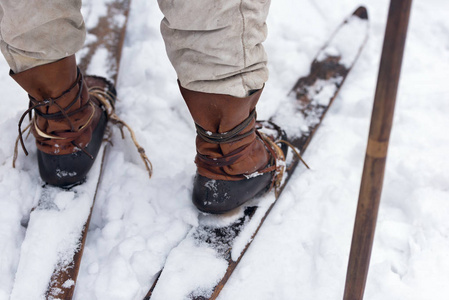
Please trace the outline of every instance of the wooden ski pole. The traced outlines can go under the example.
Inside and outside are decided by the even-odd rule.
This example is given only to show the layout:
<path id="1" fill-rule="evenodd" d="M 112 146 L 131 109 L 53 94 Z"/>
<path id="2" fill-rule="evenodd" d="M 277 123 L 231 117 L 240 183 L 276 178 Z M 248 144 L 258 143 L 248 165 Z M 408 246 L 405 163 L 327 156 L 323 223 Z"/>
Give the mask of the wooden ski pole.
<path id="1" fill-rule="evenodd" d="M 412 0 L 391 0 L 389 10 L 375 96 L 364 166 L 353 234 L 344 294 L 344 300 L 362 300 L 365 288 L 374 236 L 383 182 L 389 140 L 392 124 L 401 66 Z"/>

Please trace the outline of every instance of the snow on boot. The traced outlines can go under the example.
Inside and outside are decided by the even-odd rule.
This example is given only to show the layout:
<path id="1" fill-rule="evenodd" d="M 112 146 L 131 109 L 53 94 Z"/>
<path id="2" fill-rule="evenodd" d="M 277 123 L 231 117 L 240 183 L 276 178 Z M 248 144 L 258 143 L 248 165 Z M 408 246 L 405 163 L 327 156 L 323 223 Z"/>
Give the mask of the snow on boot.
<path id="1" fill-rule="evenodd" d="M 52 185 L 63 187 L 69 187 L 83 182 L 97 155 L 101 145 L 108 118 L 106 110 L 97 97 L 89 94 L 88 88 L 94 86 L 111 95 L 112 102 L 116 94 L 112 84 L 102 77 L 84 77 L 77 67 L 75 56 L 73 55 L 56 62 L 35 67 L 31 69 L 15 74 L 11 72 L 12 77 L 29 95 L 29 108 L 23 115 L 19 122 L 19 136 L 24 152 L 28 154 L 23 142 L 21 124 L 28 113 L 30 117 L 30 129 L 36 140 L 39 171 L 43 180 Z"/>
<path id="2" fill-rule="evenodd" d="M 195 160 L 197 167 L 197 173 L 194 180 L 192 201 L 200 211 L 216 214 L 228 212 L 238 207 L 254 197 L 267 191 L 273 186 L 277 165 L 277 160 L 284 154 L 275 151 L 271 142 L 264 136 L 256 130 L 256 116 L 255 107 L 263 90 L 256 91 L 244 99 L 228 95 L 205 93 L 188 90 L 180 86 L 181 92 L 196 125 L 197 131 L 196 145 L 197 153 Z"/>

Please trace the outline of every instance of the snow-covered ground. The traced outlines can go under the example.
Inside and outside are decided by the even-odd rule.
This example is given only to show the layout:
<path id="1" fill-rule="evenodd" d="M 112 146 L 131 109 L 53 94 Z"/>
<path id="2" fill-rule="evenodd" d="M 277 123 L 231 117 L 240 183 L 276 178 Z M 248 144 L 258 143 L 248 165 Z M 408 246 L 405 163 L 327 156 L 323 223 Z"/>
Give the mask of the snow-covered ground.
<path id="1" fill-rule="evenodd" d="M 268 20 L 269 36 L 265 44 L 269 57 L 270 78 L 258 107 L 259 119 L 270 117 L 298 77 L 307 74 L 310 61 L 341 20 L 360 4 L 367 5 L 371 21 L 370 40 L 304 157 L 313 170 L 298 169 L 270 216 L 222 293 L 219 299 L 337 299 L 342 298 L 357 199 L 389 1 L 325 0 L 274 0 Z M 169 253 L 198 221 L 199 214 L 190 202 L 191 185 L 194 172 L 194 126 L 177 88 L 176 75 L 166 57 L 164 45 L 159 32 L 160 13 L 156 1 L 133 0 L 118 84 L 119 102 L 116 111 L 131 125 L 154 165 L 154 177 L 150 180 L 129 138 L 122 141 L 118 130 L 114 130 L 114 145 L 107 157 L 105 173 L 94 210 L 74 299 L 142 299 Z M 377 229 L 365 298 L 377 300 L 413 299 L 420 300 L 449 298 L 449 199 L 449 88 L 447 81 L 449 74 L 449 2 L 444 0 L 416 0 L 413 4 Z M 18 118 L 27 106 L 26 95 L 9 76 L 6 61 L 0 60 L 0 82 L 3 98 L 0 105 L 0 300 L 8 299 L 13 287 L 26 223 L 41 183 L 38 174 L 32 140 L 28 141 L 30 157 L 20 154 L 17 169 L 11 167 Z"/>

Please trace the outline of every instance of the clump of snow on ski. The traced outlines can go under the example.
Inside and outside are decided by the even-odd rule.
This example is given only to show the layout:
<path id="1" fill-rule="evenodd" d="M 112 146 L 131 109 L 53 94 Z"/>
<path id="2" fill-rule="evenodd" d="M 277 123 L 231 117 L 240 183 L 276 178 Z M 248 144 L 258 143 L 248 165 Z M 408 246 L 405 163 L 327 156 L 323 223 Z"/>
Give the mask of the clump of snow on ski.
<path id="1" fill-rule="evenodd" d="M 213 288 L 218 282 L 220 278 L 220 274 L 224 274 L 227 267 L 227 258 L 230 245 L 226 245 L 226 241 L 220 240 L 220 236 L 210 234 L 215 229 L 221 229 L 234 224 L 241 219 L 245 219 L 244 209 L 237 209 L 224 215 L 216 216 L 205 214 L 200 214 L 197 226 L 193 227 L 185 238 L 178 246 L 174 247 L 169 254 L 163 270 L 158 279 L 157 289 L 151 293 L 151 299 L 184 299 L 188 297 L 194 298 L 211 292 Z M 179 277 L 184 279 L 182 285 L 179 284 Z M 210 247 L 210 242 L 217 246 L 214 249 Z M 176 286 L 176 289 L 170 289 L 169 286 Z M 189 258 L 186 264 L 186 254 Z M 221 255 L 216 255 L 218 251 Z"/>
<path id="2" fill-rule="evenodd" d="M 130 0 L 113 0 L 111 1 L 102 0 L 98 1 L 83 1 L 82 10 L 87 30 L 87 34 L 84 47 L 77 53 L 77 57 L 80 67 L 84 70 L 86 74 L 93 74 L 97 76 L 102 76 L 116 83 L 120 61 L 122 45 L 124 40 L 124 33 L 128 16 L 130 4 Z"/>
<path id="3" fill-rule="evenodd" d="M 366 20 L 368 18 L 362 18 L 359 16 L 351 15 L 345 22 L 335 33 L 335 34 L 328 44 L 319 53 L 316 58 L 319 61 L 323 61 L 326 57 L 331 56 L 335 57 L 339 56 L 343 58 L 339 62 L 346 67 L 350 68 L 356 59 L 356 57 L 359 53 L 359 49 L 352 46 L 362 44 L 366 41 L 369 24 Z"/>
<path id="4" fill-rule="evenodd" d="M 109 69 L 111 67 L 111 63 L 109 61 L 110 52 L 104 47 L 99 47 L 92 56 L 88 68 L 87 66 L 86 74 L 94 74 L 97 76 L 101 76 L 106 78 L 110 78 L 111 72 Z M 115 63 L 114 61 L 114 65 L 113 69 L 115 69 Z"/>
<path id="5" fill-rule="evenodd" d="M 217 283 L 220 278 L 214 275 L 219 274 L 224 274 L 227 267 L 227 263 L 225 259 L 218 258 L 215 250 L 205 245 L 197 244 L 194 238 L 187 237 L 180 245 L 172 250 L 169 255 L 159 281 L 158 286 L 152 294 L 151 299 L 184 299 L 189 296 L 194 297 L 198 295 L 203 295 L 211 290 Z M 180 275 L 183 279 L 182 284 L 179 284 Z"/>
<path id="6" fill-rule="evenodd" d="M 369 26 L 367 11 L 364 7 L 360 7 L 337 28 L 329 39 L 319 51 L 311 65 L 310 74 L 316 74 L 316 76 L 311 76 L 300 78 L 295 85 L 289 94 L 288 100 L 283 103 L 271 119 L 285 130 L 289 139 L 299 138 L 303 135 L 310 134 L 310 129 L 321 121 L 315 117 L 315 110 L 309 107 L 318 105 L 324 107 L 329 105 L 329 101 L 333 100 L 336 92 L 343 82 L 348 70 L 352 68 L 368 38 Z M 332 68 L 338 69 L 330 79 L 327 70 Z"/>
<path id="7" fill-rule="evenodd" d="M 253 207 L 258 206 L 251 218 L 251 222 L 247 222 L 238 236 L 237 235 L 232 244 L 231 253 L 231 257 L 232 261 L 237 261 L 248 244 L 252 239 L 261 221 L 264 217 L 267 211 L 270 207 L 276 200 L 275 194 L 271 193 L 258 199 L 254 199 L 252 202 L 248 203 L 248 207 Z"/>
<path id="8" fill-rule="evenodd" d="M 37 207 L 31 212 L 26 235 L 21 247 L 19 263 L 12 292 L 11 299 L 27 299 L 35 297 L 45 297 L 53 273 L 63 270 L 71 263 L 75 252 L 79 250 L 81 233 L 90 214 L 101 169 L 102 160 L 100 156 L 94 164 L 84 184 L 74 187 L 69 191 L 55 187 L 46 186 L 41 189 Z M 99 153 L 103 153 L 104 147 L 103 145 Z"/>

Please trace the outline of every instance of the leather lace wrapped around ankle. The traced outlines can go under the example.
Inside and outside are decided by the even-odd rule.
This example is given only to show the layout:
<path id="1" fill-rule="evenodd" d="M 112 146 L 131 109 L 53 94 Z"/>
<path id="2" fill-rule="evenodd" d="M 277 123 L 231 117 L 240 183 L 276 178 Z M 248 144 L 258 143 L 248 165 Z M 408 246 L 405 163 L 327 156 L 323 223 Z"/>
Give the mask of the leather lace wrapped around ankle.
<path id="1" fill-rule="evenodd" d="M 78 103 L 85 88 L 83 84 L 83 74 L 78 69 L 78 77 L 74 84 L 57 98 L 51 98 L 38 101 L 29 94 L 29 108 L 24 112 L 19 121 L 19 140 L 25 154 L 29 155 L 23 140 L 23 134 L 29 127 L 35 137 L 38 148 L 47 153 L 51 153 L 48 148 L 56 148 L 53 154 L 66 154 L 75 149 L 84 151 L 84 145 L 76 141 L 84 132 L 92 121 L 95 114 L 95 107 L 89 98 L 84 104 L 77 108 L 73 108 Z M 63 107 L 58 103 L 68 94 L 78 86 L 78 91 L 73 100 Z M 30 124 L 23 132 L 21 128 L 24 120 L 27 115 L 29 116 Z M 50 134 L 47 129 L 40 128 L 39 123 L 46 123 L 47 127 L 52 127 Z M 48 113 L 48 107 L 54 107 L 59 110 L 54 113 Z M 90 139 L 85 137 L 83 141 L 87 139 L 87 143 Z M 84 152 L 89 156 L 92 157 L 88 152 Z M 47 126 L 50 121 L 52 126 Z M 32 112 L 35 113 L 33 117 Z"/>
<path id="2" fill-rule="evenodd" d="M 245 133 L 241 134 L 256 118 L 256 111 L 254 108 L 249 115 L 244 121 L 228 132 L 222 133 L 213 133 L 204 129 L 196 123 L 197 136 L 207 142 L 213 144 L 222 144 L 236 142 L 255 133 L 256 139 L 261 140 L 264 144 L 266 149 L 270 154 L 270 159 L 268 164 L 263 168 L 251 174 L 244 174 L 233 176 L 242 179 L 246 179 L 275 171 L 270 189 L 274 186 L 279 186 L 282 178 L 285 166 L 285 157 L 283 152 L 273 139 L 265 134 L 256 130 L 255 126 Z M 211 170 L 232 165 L 239 160 L 244 159 L 250 155 L 251 150 L 251 144 L 247 144 L 231 152 L 220 157 L 211 157 L 197 153 L 195 161 L 198 167 Z M 276 126 L 279 130 L 278 135 L 282 136 L 280 129 Z"/>
<path id="3" fill-rule="evenodd" d="M 96 154 L 89 153 L 87 146 L 90 142 L 100 114 L 106 114 L 107 119 L 114 124 L 118 125 L 124 138 L 123 127 L 127 128 L 151 178 L 152 172 L 152 165 L 145 153 L 145 151 L 137 142 L 134 132 L 131 127 L 118 117 L 115 113 L 115 108 L 116 94 L 100 86 L 87 86 L 80 70 L 78 68 L 77 78 L 73 85 L 59 96 L 55 98 L 50 98 L 39 101 L 30 95 L 29 108 L 23 113 L 19 121 L 19 134 L 15 144 L 13 163 L 14 168 L 18 153 L 18 143 L 20 143 L 25 154 L 28 155 L 23 136 L 28 129 L 35 136 L 37 148 L 42 152 L 53 156 L 72 154 L 81 151 L 92 160 Z M 103 82 L 107 82 L 104 78 L 93 76 L 87 76 L 87 80 Z M 22 130 L 22 124 L 28 114 L 30 122 L 26 128 Z M 66 96 L 73 93 L 78 88 L 73 100 L 68 101 Z M 108 83 L 113 89 L 112 84 Z M 51 107 L 52 112 L 49 111 Z"/>

